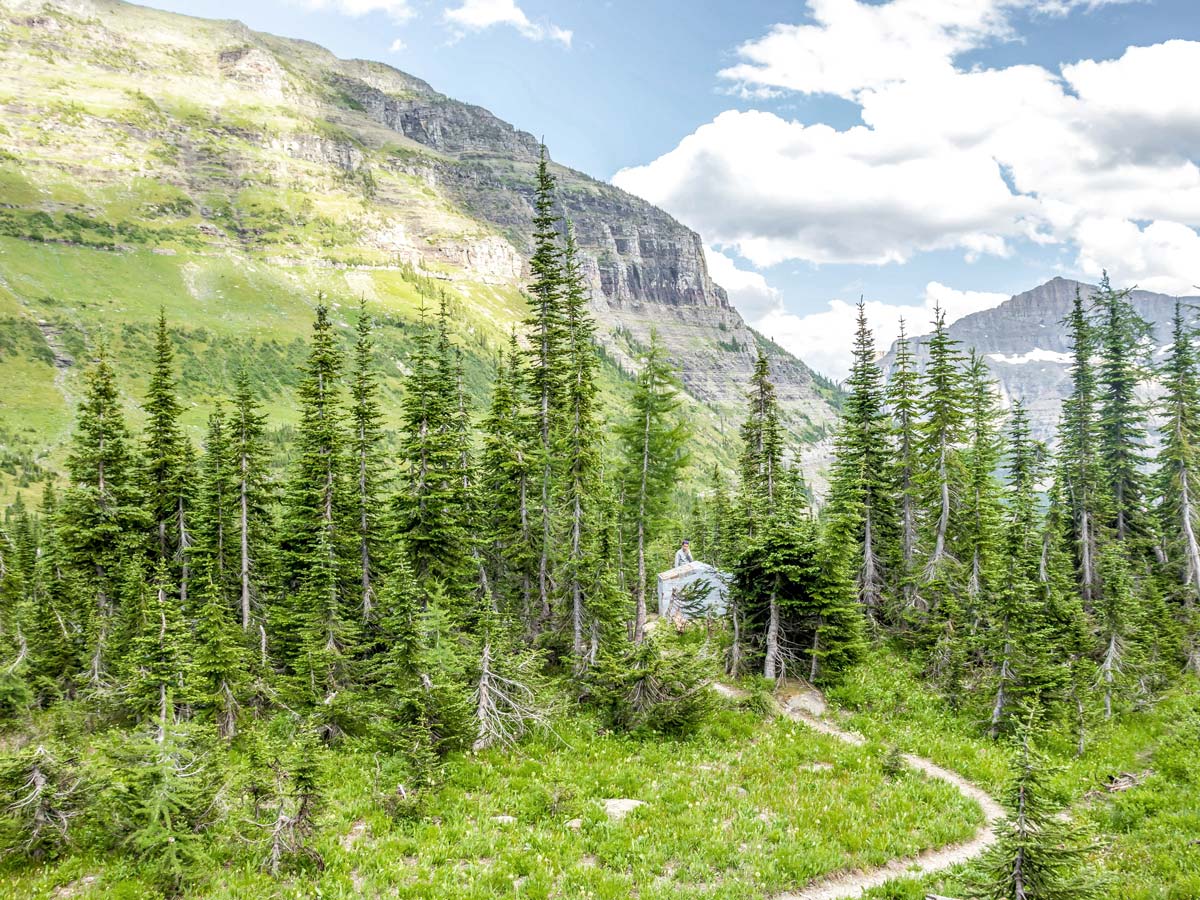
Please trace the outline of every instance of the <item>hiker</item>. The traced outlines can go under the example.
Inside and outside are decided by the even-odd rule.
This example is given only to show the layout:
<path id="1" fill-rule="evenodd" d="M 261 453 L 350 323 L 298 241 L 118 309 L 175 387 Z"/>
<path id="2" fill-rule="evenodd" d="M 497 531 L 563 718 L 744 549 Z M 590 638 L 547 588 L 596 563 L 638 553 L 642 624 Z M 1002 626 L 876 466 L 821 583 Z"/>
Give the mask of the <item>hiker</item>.
<path id="1" fill-rule="evenodd" d="M 674 567 L 677 568 L 692 562 L 693 560 L 690 550 L 689 540 L 684 539 L 680 547 L 677 551 L 674 558 Z"/>

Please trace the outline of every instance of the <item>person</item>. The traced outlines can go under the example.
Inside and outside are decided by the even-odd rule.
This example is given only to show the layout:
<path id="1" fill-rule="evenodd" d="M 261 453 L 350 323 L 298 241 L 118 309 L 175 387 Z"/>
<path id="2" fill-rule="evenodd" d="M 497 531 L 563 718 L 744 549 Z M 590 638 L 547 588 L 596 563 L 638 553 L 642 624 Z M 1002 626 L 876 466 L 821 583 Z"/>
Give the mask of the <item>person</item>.
<path id="1" fill-rule="evenodd" d="M 675 554 L 674 563 L 674 567 L 677 568 L 693 561 L 688 540 L 684 539 L 680 547 Z"/>

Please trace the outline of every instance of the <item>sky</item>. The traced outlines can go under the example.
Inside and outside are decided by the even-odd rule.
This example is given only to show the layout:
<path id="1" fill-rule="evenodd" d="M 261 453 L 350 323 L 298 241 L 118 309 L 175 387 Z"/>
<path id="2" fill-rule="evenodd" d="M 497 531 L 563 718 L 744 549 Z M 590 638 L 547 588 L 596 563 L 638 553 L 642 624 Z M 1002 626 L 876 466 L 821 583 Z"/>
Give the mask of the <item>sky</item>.
<path id="1" fill-rule="evenodd" d="M 703 236 L 711 272 L 751 324 L 830 376 L 846 375 L 855 302 L 862 296 L 881 348 L 892 342 L 904 317 L 910 333 L 925 333 L 935 302 L 954 320 L 1060 275 L 1094 281 L 1107 269 L 1116 285 L 1200 295 L 1200 0 L 791 0 L 241 0 L 150 0 L 155 6 L 195 15 L 238 18 L 253 28 L 321 43 L 340 56 L 379 59 L 425 80 L 442 93 L 480 105 L 545 140 L 555 160 L 616 184 L 666 209 Z"/>

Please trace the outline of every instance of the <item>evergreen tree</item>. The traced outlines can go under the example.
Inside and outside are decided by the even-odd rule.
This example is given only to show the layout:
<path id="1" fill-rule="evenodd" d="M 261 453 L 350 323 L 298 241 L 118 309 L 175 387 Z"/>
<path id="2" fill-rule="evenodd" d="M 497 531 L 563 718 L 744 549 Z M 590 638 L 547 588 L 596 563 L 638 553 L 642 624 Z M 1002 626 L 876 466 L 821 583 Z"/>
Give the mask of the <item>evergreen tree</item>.
<path id="1" fill-rule="evenodd" d="M 1132 674 L 1132 668 L 1136 661 L 1130 652 L 1134 647 L 1132 636 L 1138 617 L 1136 589 L 1127 558 L 1122 554 L 1117 544 L 1111 543 L 1103 547 L 1099 561 L 1099 572 L 1102 588 L 1097 599 L 1095 614 L 1098 640 L 1100 685 L 1103 690 L 1104 719 L 1112 719 L 1115 700 L 1123 693 Z"/>
<path id="2" fill-rule="evenodd" d="M 123 690 L 129 707 L 144 721 L 154 721 L 156 738 L 161 744 L 178 719 L 179 708 L 188 705 L 194 698 L 194 661 L 195 646 L 192 633 L 181 609 L 176 587 L 171 581 L 168 560 L 158 560 L 152 581 L 147 585 L 143 568 L 136 560 L 125 567 L 124 595 L 130 606 L 126 613 L 133 626 L 124 667 L 126 674 Z"/>
<path id="3" fill-rule="evenodd" d="M 507 355 L 501 354 L 493 384 L 493 394 L 488 413 L 482 425 L 483 439 L 481 474 L 482 513 L 485 559 L 491 573 L 491 581 L 497 596 L 509 598 L 511 611 L 518 608 L 524 622 L 531 622 L 531 592 L 536 569 L 530 517 L 530 485 L 534 472 L 529 451 L 530 422 L 522 404 L 523 391 L 520 353 L 514 332 Z"/>
<path id="4" fill-rule="evenodd" d="M 115 375 L 104 348 L 85 378 L 84 396 L 78 408 L 76 428 L 66 466 L 71 480 L 55 517 L 56 531 L 62 545 L 64 566 L 70 569 L 69 578 L 78 605 L 73 617 L 82 624 L 86 659 L 86 680 L 95 689 L 105 684 L 109 661 L 109 638 L 116 615 L 121 560 L 142 552 L 145 546 L 139 535 L 144 534 L 148 519 L 144 510 L 137 463 L 122 414 Z"/>
<path id="5" fill-rule="evenodd" d="M 978 900 L 1089 900 L 1106 895 L 1089 865 L 1092 852 L 1087 836 L 1071 818 L 1060 817 L 1050 803 L 1047 783 L 1052 771 L 1043 757 L 1034 750 L 1028 725 L 1021 732 L 1017 763 L 1005 800 L 1010 816 L 997 827 L 997 840 L 985 853 L 979 874 L 971 879 L 969 896 Z"/>
<path id="6" fill-rule="evenodd" d="M 346 454 L 347 436 L 340 389 L 342 359 L 326 306 L 318 304 L 307 365 L 297 393 L 300 415 L 295 437 L 296 455 L 285 495 L 282 525 L 285 589 L 290 597 L 276 631 L 287 662 L 310 701 L 328 700 L 346 686 L 359 623 L 358 597 L 349 588 L 350 560 L 355 558 Z"/>
<path id="7" fill-rule="evenodd" d="M 962 499 L 962 543 L 970 558 L 967 594 L 976 608 L 983 594 L 990 586 L 995 566 L 1000 560 L 1000 499 L 995 473 L 1000 463 L 1002 444 L 997 425 L 1001 416 L 996 389 L 982 357 L 971 350 L 966 373 L 967 424 L 967 444 L 964 455 L 965 487 Z M 1023 457 L 1032 457 L 1032 451 L 1024 447 L 1017 452 Z M 1017 463 L 1022 469 L 1029 464 L 1029 460 L 1020 458 Z"/>
<path id="8" fill-rule="evenodd" d="M 829 507 L 836 521 L 837 544 L 854 553 L 858 597 L 872 620 L 878 620 L 888 573 L 883 549 L 889 536 L 888 530 L 893 519 L 891 486 L 888 481 L 892 463 L 890 425 L 885 408 L 885 398 L 881 371 L 877 363 L 873 334 L 867 324 L 864 301 L 859 300 L 851 371 L 846 383 L 848 396 L 843 407 L 831 480 Z"/>
<path id="9" fill-rule="evenodd" d="M 1146 467 L 1145 409 L 1135 396 L 1139 383 L 1145 379 L 1147 367 L 1146 341 L 1150 334 L 1150 326 L 1135 312 L 1128 290 L 1114 291 L 1105 272 L 1098 291 L 1091 299 L 1097 319 L 1099 362 L 1097 380 L 1100 393 L 1099 420 L 1099 451 L 1111 498 L 1110 519 L 1117 540 L 1123 541 L 1135 534 L 1146 539 L 1145 491 L 1143 473 Z"/>
<path id="10" fill-rule="evenodd" d="M 190 528 L 193 451 L 179 424 L 181 408 L 177 396 L 174 372 L 174 352 L 164 310 L 160 310 L 156 333 L 154 361 L 145 404 L 147 417 L 143 446 L 145 500 L 154 531 L 155 559 L 169 561 L 181 598 L 186 606 L 189 575 L 188 551 L 191 541 Z"/>
<path id="11" fill-rule="evenodd" d="M 264 445 L 265 417 L 261 412 L 244 366 L 238 371 L 235 384 L 234 405 L 228 424 L 230 461 L 233 471 L 235 498 L 236 533 L 238 548 L 238 598 L 242 629 L 247 632 L 252 628 L 256 602 L 269 578 L 273 523 L 271 508 L 275 493 L 270 479 L 268 454 Z M 258 627 L 262 652 L 265 657 L 266 634 L 260 620 Z"/>
<path id="12" fill-rule="evenodd" d="M 853 582 L 839 548 L 823 545 L 813 522 L 805 518 L 779 515 L 763 527 L 740 558 L 735 569 L 734 590 L 742 607 L 748 634 L 759 639 L 764 655 L 764 677 L 772 679 L 784 676 L 789 662 L 804 669 L 796 673 L 812 679 L 832 680 L 861 657 L 865 649 L 862 613 L 855 600 Z"/>
<path id="13" fill-rule="evenodd" d="M 1188 669 L 1200 676 L 1200 630 L 1196 615 L 1200 592 L 1200 505 L 1197 500 L 1200 489 L 1200 375 L 1194 343 L 1195 333 L 1189 326 L 1177 300 L 1173 320 L 1171 347 L 1160 371 L 1165 392 L 1161 402 L 1163 446 L 1158 457 L 1157 486 L 1160 529 L 1166 540 L 1166 554 L 1183 607 L 1187 638 L 1186 653 Z"/>
<path id="14" fill-rule="evenodd" d="M 770 380 L 769 361 L 760 347 L 752 375 L 747 418 L 741 427 L 742 451 L 740 460 L 742 505 L 749 533 L 753 536 L 763 523 L 777 512 L 776 491 L 783 466 L 783 435 L 774 385 Z"/>
<path id="15" fill-rule="evenodd" d="M 552 604 L 555 530 L 553 518 L 557 496 L 556 448 L 564 412 L 564 377 L 569 369 L 566 360 L 568 337 L 563 306 L 564 282 L 558 228 L 561 220 L 555 211 L 555 179 L 549 171 L 546 149 L 543 144 L 538 165 L 533 224 L 533 253 L 530 260 L 531 280 L 529 287 L 532 309 L 525 324 L 529 331 L 527 383 L 531 394 L 537 428 L 537 529 L 541 530 L 538 543 L 537 590 L 540 622 L 550 619 Z"/>
<path id="16" fill-rule="evenodd" d="M 72 697 L 76 687 L 75 676 L 81 671 L 84 647 L 83 623 L 68 584 L 63 549 L 58 535 L 56 494 L 51 483 L 46 484 L 39 513 L 38 543 L 31 577 L 27 581 L 29 612 L 27 631 L 29 654 L 27 678 L 37 704 L 43 706 L 61 697 Z"/>
<path id="17" fill-rule="evenodd" d="M 591 587 L 599 583 L 595 574 L 602 562 L 597 558 L 598 519 L 597 494 L 599 489 L 601 430 L 596 406 L 598 357 L 594 341 L 595 326 L 587 306 L 587 296 L 578 258 L 573 227 L 569 223 L 562 261 L 564 322 L 566 334 L 567 375 L 564 386 L 565 425 L 562 452 L 564 474 L 561 499 L 566 511 L 567 547 L 562 576 L 566 593 L 569 598 L 573 654 L 577 671 L 583 666 L 589 620 L 604 611 L 597 609 L 603 597 L 592 596 Z"/>
<path id="18" fill-rule="evenodd" d="M 473 571 L 475 607 L 469 611 L 469 619 L 473 622 L 477 620 L 483 607 L 495 608 L 496 601 L 481 550 L 482 537 L 478 528 L 480 513 L 479 478 L 474 456 L 471 415 L 466 389 L 461 350 L 456 348 L 454 354 L 453 383 L 454 387 L 453 404 L 450 426 L 456 461 L 454 476 L 456 488 L 455 507 L 463 542 L 460 552 L 465 568 Z"/>
<path id="19" fill-rule="evenodd" d="M 1005 728 L 1014 711 L 1025 705 L 1045 703 L 1064 679 L 1063 665 L 1062 605 L 1058 600 L 1060 585 L 1044 573 L 1046 549 L 1042 540 L 1042 524 L 1038 506 L 1038 482 L 1044 469 L 1043 448 L 1031 438 L 1028 415 L 1020 402 L 1016 402 L 1011 415 L 1007 446 L 1008 484 L 1002 522 L 998 523 L 991 589 L 987 592 L 987 620 L 983 638 L 989 661 L 994 670 L 995 686 L 989 730 L 994 738 Z"/>
<path id="20" fill-rule="evenodd" d="M 741 427 L 742 451 L 740 460 L 741 478 L 741 502 L 748 538 L 762 542 L 773 541 L 778 537 L 770 533 L 773 520 L 787 509 L 779 503 L 779 484 L 783 469 L 783 436 L 774 386 L 770 380 L 768 360 L 760 347 L 752 376 L 747 418 Z M 774 679 L 780 670 L 780 612 L 778 591 L 772 588 L 768 593 L 767 616 L 765 634 L 764 677 Z M 734 657 L 740 657 L 740 648 L 734 647 Z"/>
<path id="21" fill-rule="evenodd" d="M 382 457 L 382 415 L 379 402 L 378 374 L 374 356 L 373 323 L 367 313 L 364 300 L 360 306 L 356 329 L 357 338 L 354 350 L 354 362 L 350 392 L 351 403 L 350 418 L 351 437 L 350 450 L 353 466 L 355 509 L 355 526 L 361 582 L 360 608 L 363 621 L 370 622 L 373 618 L 375 588 L 374 583 L 381 552 L 381 496 L 384 468 Z"/>
<path id="22" fill-rule="evenodd" d="M 960 510 L 959 506 L 966 480 L 960 448 L 966 436 L 967 410 L 968 400 L 964 384 L 963 361 L 958 342 L 951 338 L 946 328 L 944 311 L 938 306 L 934 312 L 934 331 L 928 343 L 929 358 L 921 383 L 922 392 L 919 403 L 918 451 L 921 468 L 919 485 L 927 518 L 933 530 L 924 576 L 928 583 L 939 576 L 947 561 L 956 561 L 952 547 L 958 534 Z"/>
<path id="23" fill-rule="evenodd" d="M 636 562 L 634 641 L 640 643 L 644 637 L 646 613 L 646 545 L 649 535 L 661 522 L 666 512 L 671 490 L 679 473 L 689 460 L 685 451 L 689 435 L 686 423 L 676 414 L 680 403 L 678 395 L 682 385 L 656 334 L 652 329 L 648 348 L 639 358 L 640 369 L 633 392 L 630 418 L 619 426 L 618 434 L 624 449 L 625 516 L 634 543 Z"/>
<path id="24" fill-rule="evenodd" d="M 461 450 L 454 427 L 456 391 L 446 320 L 443 315 L 436 336 L 424 321 L 417 333 L 402 405 L 401 465 L 403 480 L 396 502 L 398 531 L 409 551 L 415 575 L 426 594 L 439 582 L 461 598 L 468 592 L 470 556 L 465 551 Z"/>
<path id="25" fill-rule="evenodd" d="M 200 605 L 195 628 L 196 632 L 194 669 L 197 699 L 201 707 L 212 713 L 219 736 L 228 740 L 236 736 L 237 722 L 243 694 L 248 678 L 244 637 L 230 613 L 226 595 L 212 580 L 205 582 L 200 592 Z"/>
<path id="26" fill-rule="evenodd" d="M 236 533 L 236 506 L 237 492 L 236 473 L 232 465 L 228 429 L 219 403 L 209 417 L 200 469 L 193 528 L 194 540 L 191 556 L 201 584 L 211 582 L 214 590 L 232 605 L 238 568 Z"/>
<path id="27" fill-rule="evenodd" d="M 1081 295 L 1077 290 L 1070 314 L 1066 321 L 1071 334 L 1072 358 L 1070 369 L 1072 389 L 1064 404 L 1059 429 L 1059 479 L 1062 483 L 1080 589 L 1085 606 L 1092 607 L 1099 584 L 1097 560 L 1100 542 L 1099 534 L 1105 506 L 1105 481 L 1099 455 L 1098 392 L 1094 360 L 1096 349 L 1096 333 L 1088 318 Z"/>
<path id="28" fill-rule="evenodd" d="M 905 611 L 913 610 L 917 604 L 916 579 L 919 519 L 918 480 L 919 476 L 918 433 L 919 412 L 918 408 L 919 386 L 918 374 L 911 345 L 906 336 L 902 319 L 896 347 L 895 363 L 887 388 L 887 400 L 893 421 L 894 437 L 894 463 L 890 473 L 897 506 L 897 539 L 892 555 L 896 561 L 897 577 L 893 579 L 893 585 L 902 597 Z"/>

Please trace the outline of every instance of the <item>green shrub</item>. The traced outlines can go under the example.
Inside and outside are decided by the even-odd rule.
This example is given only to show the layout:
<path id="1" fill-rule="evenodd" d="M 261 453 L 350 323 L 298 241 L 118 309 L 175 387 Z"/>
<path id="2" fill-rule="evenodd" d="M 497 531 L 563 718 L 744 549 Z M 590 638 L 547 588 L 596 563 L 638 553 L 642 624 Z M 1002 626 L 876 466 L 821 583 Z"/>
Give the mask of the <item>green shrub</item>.
<path id="1" fill-rule="evenodd" d="M 610 727 L 623 731 L 679 734 L 692 730 L 705 720 L 714 707 L 713 693 L 708 690 L 709 670 L 705 660 L 688 650 L 670 651 L 664 649 L 652 638 L 639 645 L 631 646 L 622 652 L 603 655 L 586 677 L 587 693 Z"/>

